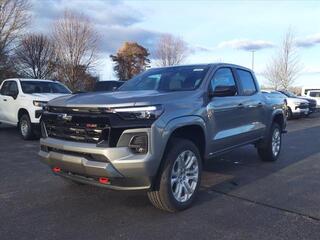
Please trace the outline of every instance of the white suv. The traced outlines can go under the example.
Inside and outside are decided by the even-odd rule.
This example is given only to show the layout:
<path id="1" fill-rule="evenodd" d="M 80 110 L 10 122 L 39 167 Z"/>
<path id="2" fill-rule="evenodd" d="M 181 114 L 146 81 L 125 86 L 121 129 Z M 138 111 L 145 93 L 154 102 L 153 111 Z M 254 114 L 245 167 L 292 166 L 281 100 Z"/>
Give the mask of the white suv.
<path id="1" fill-rule="evenodd" d="M 3 81 L 0 87 L 0 122 L 6 123 L 6 124 L 18 126 L 22 137 L 27 140 L 35 138 L 38 134 L 39 130 L 39 123 L 43 107 L 48 101 L 61 96 L 70 94 L 71 92 L 67 87 L 57 81 L 32 79 L 8 79 Z"/>
<path id="2" fill-rule="evenodd" d="M 287 109 L 286 114 L 288 119 L 292 119 L 294 117 L 305 116 L 309 114 L 309 103 L 307 100 L 301 99 L 297 97 L 289 92 L 285 91 L 284 91 L 264 90 L 261 92 L 264 93 L 268 94 L 268 98 L 269 97 L 281 98 L 284 99 L 287 106 Z"/>

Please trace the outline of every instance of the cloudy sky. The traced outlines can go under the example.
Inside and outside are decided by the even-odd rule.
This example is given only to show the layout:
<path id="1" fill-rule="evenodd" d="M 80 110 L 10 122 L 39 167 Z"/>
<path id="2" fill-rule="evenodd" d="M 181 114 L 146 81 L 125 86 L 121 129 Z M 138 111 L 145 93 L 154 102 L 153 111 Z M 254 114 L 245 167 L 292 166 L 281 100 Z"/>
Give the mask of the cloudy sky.
<path id="1" fill-rule="evenodd" d="M 193 50 L 186 63 L 204 63 L 220 61 L 239 64 L 251 68 L 251 51 L 255 49 L 255 65 L 254 69 L 258 76 L 259 81 L 263 83 L 264 79 L 261 75 L 267 63 L 276 51 L 286 31 L 291 28 L 296 36 L 300 59 L 303 65 L 303 71 L 297 81 L 297 85 L 316 85 L 320 87 L 320 3 L 316 1 L 246 1 L 230 1 L 154 0 L 127 1 L 113 0 L 32 0 L 33 23 L 28 31 L 41 32 L 47 32 L 54 21 L 63 15 L 64 8 L 82 13 L 91 19 L 100 35 L 100 52 L 101 60 L 97 70 L 102 80 L 115 78 L 112 69 L 112 65 L 108 57 L 110 53 L 114 53 L 124 41 L 135 41 L 152 50 L 157 39 L 162 33 L 170 33 L 183 38 Z"/>

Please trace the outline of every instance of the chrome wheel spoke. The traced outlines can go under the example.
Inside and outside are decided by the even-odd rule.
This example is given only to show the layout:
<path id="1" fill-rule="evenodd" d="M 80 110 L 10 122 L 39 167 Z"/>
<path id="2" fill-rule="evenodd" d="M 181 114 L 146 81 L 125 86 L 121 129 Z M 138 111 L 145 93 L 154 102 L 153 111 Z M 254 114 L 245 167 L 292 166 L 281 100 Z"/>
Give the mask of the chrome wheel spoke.
<path id="1" fill-rule="evenodd" d="M 279 129 L 275 129 L 272 136 L 272 140 L 271 144 L 272 150 L 273 155 L 276 156 L 279 154 L 281 145 L 281 134 Z"/>
<path id="2" fill-rule="evenodd" d="M 177 201 L 181 202 L 185 202 L 189 200 L 192 196 L 195 190 L 198 183 L 199 175 L 198 159 L 194 153 L 190 150 L 186 150 L 178 155 L 173 165 L 171 173 L 171 189 L 174 196 Z"/>

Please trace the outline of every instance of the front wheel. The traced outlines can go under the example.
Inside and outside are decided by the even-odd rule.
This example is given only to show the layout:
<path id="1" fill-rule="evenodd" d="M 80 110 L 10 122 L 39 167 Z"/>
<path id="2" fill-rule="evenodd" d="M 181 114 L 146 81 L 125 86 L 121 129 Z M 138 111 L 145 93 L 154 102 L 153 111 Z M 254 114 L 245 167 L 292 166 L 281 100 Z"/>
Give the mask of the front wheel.
<path id="1" fill-rule="evenodd" d="M 279 157 L 281 151 L 282 141 L 282 131 L 280 125 L 276 123 L 273 123 L 270 134 L 269 135 L 265 141 L 266 141 L 263 145 L 258 147 L 258 152 L 260 156 L 263 161 L 276 161 Z"/>
<path id="2" fill-rule="evenodd" d="M 35 135 L 34 130 L 32 126 L 32 124 L 28 115 L 26 114 L 25 114 L 21 116 L 19 120 L 19 126 L 18 124 L 19 130 L 21 135 L 24 140 L 30 140 L 35 138 Z"/>
<path id="3" fill-rule="evenodd" d="M 201 157 L 198 149 L 193 142 L 185 139 L 176 138 L 171 140 L 169 144 L 170 148 L 164 158 L 164 164 L 159 175 L 158 183 L 156 184 L 155 189 L 148 192 L 148 196 L 152 204 L 156 207 L 165 211 L 174 212 L 183 210 L 189 208 L 192 204 L 197 194 L 200 185 L 202 166 Z"/>

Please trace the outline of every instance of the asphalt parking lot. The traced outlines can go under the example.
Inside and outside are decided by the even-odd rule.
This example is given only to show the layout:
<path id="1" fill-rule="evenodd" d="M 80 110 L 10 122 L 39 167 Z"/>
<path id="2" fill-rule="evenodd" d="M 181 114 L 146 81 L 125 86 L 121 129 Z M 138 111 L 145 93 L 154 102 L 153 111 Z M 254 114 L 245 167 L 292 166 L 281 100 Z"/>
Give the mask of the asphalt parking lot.
<path id="1" fill-rule="evenodd" d="M 238 149 L 215 159 L 207 164 L 199 197 L 192 208 L 180 213 L 172 214 L 155 209 L 149 202 L 145 192 L 118 192 L 87 186 L 77 186 L 53 175 L 49 169 L 38 160 L 38 141 L 21 141 L 16 128 L 0 126 L 0 239 L 159 239 L 309 239 L 320 239 L 320 114 L 316 114 L 308 118 L 293 120 L 288 123 L 288 132 L 284 137 L 282 155 L 277 163 L 265 163 L 260 161 L 254 147 L 249 146 Z"/>

